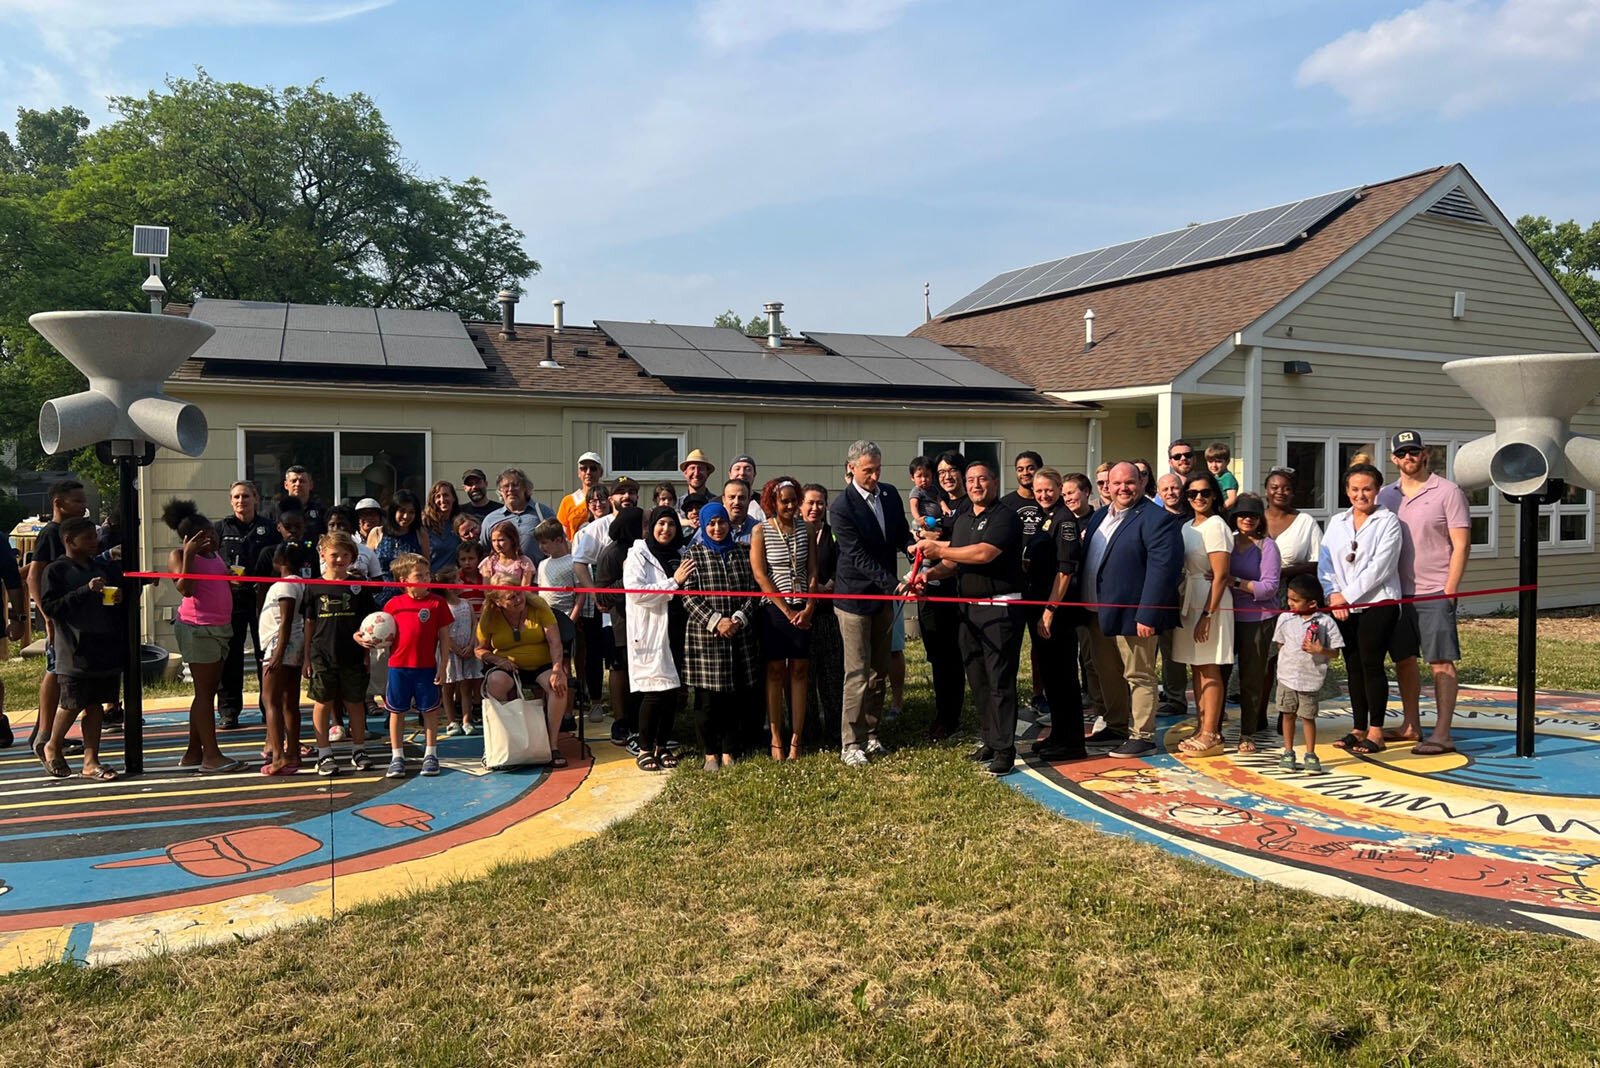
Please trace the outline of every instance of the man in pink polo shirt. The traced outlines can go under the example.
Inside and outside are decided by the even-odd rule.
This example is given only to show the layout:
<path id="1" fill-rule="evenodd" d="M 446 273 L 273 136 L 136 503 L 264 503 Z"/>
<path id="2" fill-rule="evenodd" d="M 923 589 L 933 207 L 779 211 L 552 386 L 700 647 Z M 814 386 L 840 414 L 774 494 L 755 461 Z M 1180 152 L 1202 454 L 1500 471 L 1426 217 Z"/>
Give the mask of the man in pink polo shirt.
<path id="1" fill-rule="evenodd" d="M 1391 444 L 1392 461 L 1402 476 L 1379 492 L 1378 504 L 1396 513 L 1402 522 L 1403 536 L 1399 570 L 1402 594 L 1407 598 L 1444 594 L 1443 598 L 1407 602 L 1402 615 L 1417 628 L 1422 656 L 1431 664 L 1438 718 L 1428 739 L 1421 740 L 1419 703 L 1421 680 L 1415 656 L 1395 665 L 1403 708 L 1403 722 L 1393 740 L 1418 740 L 1412 753 L 1428 756 L 1455 752 L 1450 732 L 1457 694 L 1456 662 L 1461 658 L 1456 623 L 1456 599 L 1470 553 L 1470 508 L 1464 492 L 1457 485 L 1430 471 L 1428 449 L 1420 432 L 1407 430 L 1394 434 Z"/>

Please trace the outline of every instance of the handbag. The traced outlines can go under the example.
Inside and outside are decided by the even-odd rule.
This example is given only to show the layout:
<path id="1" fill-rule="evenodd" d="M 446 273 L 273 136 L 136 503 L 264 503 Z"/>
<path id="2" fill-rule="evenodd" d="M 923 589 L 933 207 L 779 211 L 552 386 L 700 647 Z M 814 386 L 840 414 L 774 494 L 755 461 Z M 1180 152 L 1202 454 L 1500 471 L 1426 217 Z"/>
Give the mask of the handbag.
<path id="1" fill-rule="evenodd" d="M 523 696 L 519 679 L 513 694 L 508 700 L 497 700 L 486 691 L 483 695 L 483 712 L 484 766 L 491 770 L 534 765 L 549 765 L 552 756 L 544 700 Z"/>

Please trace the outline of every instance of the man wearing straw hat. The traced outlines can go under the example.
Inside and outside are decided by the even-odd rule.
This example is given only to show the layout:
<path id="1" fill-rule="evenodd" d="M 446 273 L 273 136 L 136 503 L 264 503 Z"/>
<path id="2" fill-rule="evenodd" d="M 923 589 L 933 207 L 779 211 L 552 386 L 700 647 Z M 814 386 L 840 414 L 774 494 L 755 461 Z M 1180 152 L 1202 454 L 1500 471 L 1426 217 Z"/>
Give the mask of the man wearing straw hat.
<path id="1" fill-rule="evenodd" d="M 696 448 L 689 453 L 679 465 L 679 470 L 683 474 L 688 487 L 685 496 L 698 493 L 707 497 L 711 496 L 706 488 L 710 477 L 716 470 L 715 466 L 701 449 Z"/>

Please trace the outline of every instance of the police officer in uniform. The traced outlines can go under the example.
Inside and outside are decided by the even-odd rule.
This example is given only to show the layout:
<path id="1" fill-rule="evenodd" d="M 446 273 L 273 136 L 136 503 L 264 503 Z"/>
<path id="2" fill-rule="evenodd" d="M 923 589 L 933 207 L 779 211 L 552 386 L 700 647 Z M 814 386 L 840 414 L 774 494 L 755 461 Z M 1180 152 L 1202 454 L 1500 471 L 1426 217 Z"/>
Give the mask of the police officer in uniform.
<path id="1" fill-rule="evenodd" d="M 1022 562 L 1023 526 L 1015 511 L 999 503 L 999 474 L 987 460 L 972 460 L 965 469 L 965 486 L 972 508 L 955 520 L 950 543 L 924 542 L 924 559 L 937 562 L 925 577 L 930 581 L 956 575 L 958 596 L 983 599 L 982 603 L 960 604 L 959 646 L 966 674 L 980 718 L 982 742 L 972 755 L 993 775 L 1005 775 L 1014 769 L 1017 714 L 1016 682 L 1025 623 L 1022 600 L 1024 581 Z"/>
<path id="2" fill-rule="evenodd" d="M 284 502 L 291 498 L 297 498 L 305 521 L 306 538 L 314 544 L 326 530 L 326 518 L 327 506 L 314 495 L 314 479 L 306 467 L 297 464 L 286 469 L 283 484 L 283 493 L 274 501 L 273 519 L 281 513 Z"/>
<path id="3" fill-rule="evenodd" d="M 251 481 L 238 481 L 229 488 L 232 514 L 213 523 L 224 562 L 231 568 L 242 568 L 245 574 L 256 573 L 258 559 L 263 549 L 281 541 L 273 523 L 259 512 L 259 493 Z M 248 633 L 258 666 L 258 687 L 261 656 L 256 608 L 258 583 L 232 583 L 232 635 L 223 667 L 217 698 L 218 724 L 225 729 L 238 728 L 242 707 L 244 642 Z"/>
<path id="4" fill-rule="evenodd" d="M 1035 658 L 1052 711 L 1052 724 L 1050 738 L 1033 746 L 1034 754 L 1049 761 L 1084 759 L 1088 755 L 1084 744 L 1082 695 L 1078 672 L 1078 626 L 1083 609 L 1072 605 L 1054 605 L 1044 608 L 1035 629 L 1040 654 Z M 1026 553 L 1028 599 L 1056 602 L 1080 600 L 1077 573 L 1082 552 L 1081 529 L 1078 517 L 1060 500 L 1064 481 L 1056 470 L 1044 467 L 1034 475 L 1034 494 L 1043 512 L 1039 528 Z"/>

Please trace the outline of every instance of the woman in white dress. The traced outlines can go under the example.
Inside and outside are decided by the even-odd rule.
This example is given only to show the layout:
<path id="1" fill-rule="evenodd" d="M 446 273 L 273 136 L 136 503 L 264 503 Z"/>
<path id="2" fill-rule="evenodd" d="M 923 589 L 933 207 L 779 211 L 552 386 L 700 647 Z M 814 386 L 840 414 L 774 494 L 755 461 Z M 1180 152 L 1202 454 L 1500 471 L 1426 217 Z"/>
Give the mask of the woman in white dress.
<path id="1" fill-rule="evenodd" d="M 1312 516 L 1297 509 L 1293 503 L 1296 491 L 1295 473 L 1291 468 L 1275 467 L 1268 472 L 1264 485 L 1263 495 L 1266 502 L 1266 533 L 1278 547 L 1282 566 L 1279 601 L 1281 608 L 1288 580 L 1299 574 L 1315 574 L 1322 540 L 1320 528 Z"/>
<path id="2" fill-rule="evenodd" d="M 1190 665 L 1199 716 L 1198 731 L 1178 746 L 1186 755 L 1198 757 L 1219 756 L 1223 751 L 1220 729 L 1225 687 L 1222 666 L 1234 661 L 1234 633 L 1232 612 L 1225 610 L 1233 546 L 1233 533 L 1219 513 L 1223 494 L 1215 477 L 1207 470 L 1190 475 L 1183 492 L 1189 521 L 1183 525 L 1184 562 L 1180 588 L 1181 624 L 1173 634 L 1173 660 Z"/>

